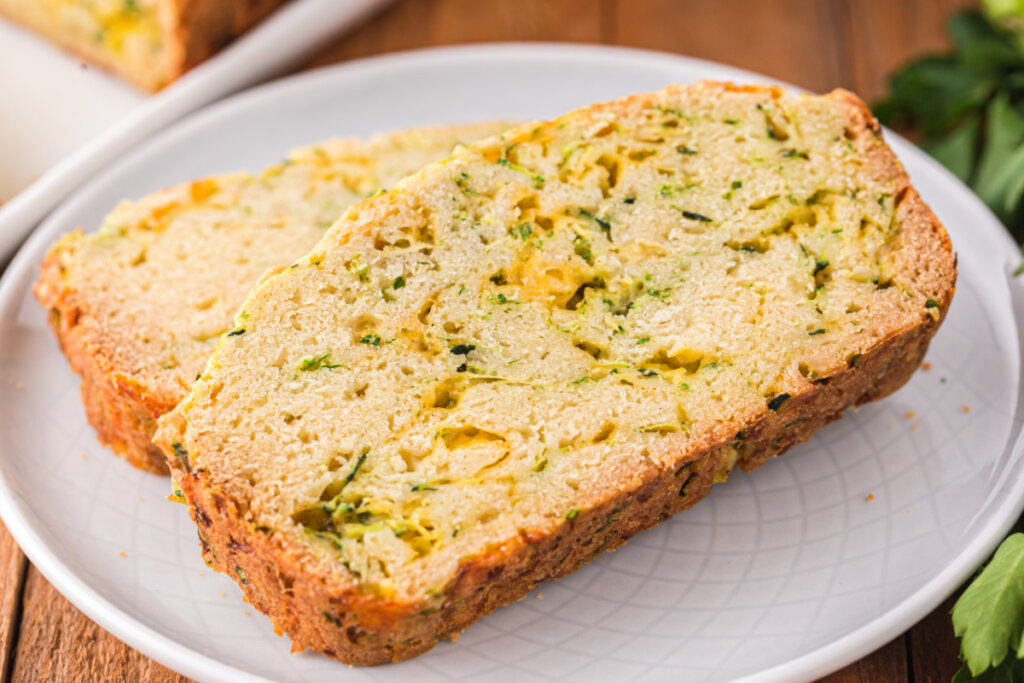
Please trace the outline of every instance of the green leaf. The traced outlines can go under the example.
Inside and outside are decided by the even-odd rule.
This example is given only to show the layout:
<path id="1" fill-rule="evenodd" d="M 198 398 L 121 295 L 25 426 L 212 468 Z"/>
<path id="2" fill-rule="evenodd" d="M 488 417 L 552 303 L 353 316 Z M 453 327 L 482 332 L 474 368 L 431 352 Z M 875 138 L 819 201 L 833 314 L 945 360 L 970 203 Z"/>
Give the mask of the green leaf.
<path id="1" fill-rule="evenodd" d="M 1024 198 L 1024 172 L 1019 172 L 1021 164 L 1019 161 L 1015 166 L 1019 171 L 1010 176 L 1010 181 L 1006 187 L 1006 192 L 1004 193 L 1002 209 L 1005 214 L 1004 222 L 1010 227 L 1013 217 L 1021 203 L 1022 198 Z M 1024 148 L 1018 150 L 1018 154 L 1024 152 Z"/>
<path id="2" fill-rule="evenodd" d="M 1011 105 L 1007 94 L 1001 93 L 994 98 L 988 109 L 986 119 L 986 138 L 973 185 L 974 189 L 986 204 L 1004 221 L 1008 220 L 1020 199 L 1024 188 L 1017 180 L 1024 171 L 1024 117 Z"/>
<path id="3" fill-rule="evenodd" d="M 969 586 L 955 604 L 952 613 L 955 634 L 961 638 L 962 657 L 972 675 L 978 676 L 993 667 L 998 666 L 1006 659 L 1011 647 L 1020 651 L 1024 634 L 1024 534 L 1017 533 L 1008 537 L 1000 546 L 989 564 Z"/>
<path id="4" fill-rule="evenodd" d="M 962 666 L 953 677 L 952 683 L 1019 683 L 1024 680 L 1024 661 L 1009 656 L 999 666 L 988 669 L 977 676 L 973 676 L 966 665 Z"/>
<path id="5" fill-rule="evenodd" d="M 951 132 L 947 137 L 941 138 L 930 144 L 925 146 L 926 151 L 946 167 L 965 183 L 969 181 L 974 167 L 977 154 L 977 148 L 980 119 L 979 115 L 972 115 Z"/>
<path id="6" fill-rule="evenodd" d="M 876 105 L 875 112 L 883 122 L 888 123 L 902 119 L 918 126 L 926 136 L 935 136 L 941 134 L 961 117 L 983 106 L 999 84 L 996 75 L 974 70 L 961 63 L 953 56 L 926 56 L 910 63 L 890 78 L 890 98 Z"/>
<path id="7" fill-rule="evenodd" d="M 966 11 L 954 15 L 949 21 L 949 30 L 961 62 L 975 71 L 995 73 L 1002 69 L 1013 67 L 1021 62 L 1021 56 L 1008 38 L 998 30 L 980 13 L 973 11 Z"/>
<path id="8" fill-rule="evenodd" d="M 988 20 L 978 11 L 966 11 L 953 14 L 949 19 L 947 28 L 956 49 L 961 50 L 976 44 L 1003 40 L 1002 36 Z"/>

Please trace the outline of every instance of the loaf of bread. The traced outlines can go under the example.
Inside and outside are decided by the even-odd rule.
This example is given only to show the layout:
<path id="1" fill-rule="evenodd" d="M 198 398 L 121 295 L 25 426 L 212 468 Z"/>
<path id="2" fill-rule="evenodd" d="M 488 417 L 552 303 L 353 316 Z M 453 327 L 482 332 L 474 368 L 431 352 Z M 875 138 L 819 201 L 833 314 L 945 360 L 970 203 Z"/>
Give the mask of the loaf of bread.
<path id="1" fill-rule="evenodd" d="M 66 234 L 46 255 L 34 293 L 50 313 L 50 320 L 74 371 L 81 375 L 83 400 L 89 421 L 107 445 L 138 468 L 167 473 L 164 455 L 151 443 L 156 418 L 174 407 L 187 393 L 221 334 L 231 329 L 233 316 L 262 274 L 287 265 L 310 249 L 348 206 L 449 153 L 460 142 L 499 132 L 510 124 L 490 123 L 411 131 L 379 136 L 368 141 L 345 139 L 294 151 L 287 160 L 256 175 L 238 173 L 186 183 L 134 202 L 125 202 L 106 218 L 98 234 Z"/>
<path id="2" fill-rule="evenodd" d="M 310 648 L 352 664 L 374 664 L 412 657 L 547 579 L 560 576 L 698 501 L 736 465 L 751 471 L 859 403 L 883 397 L 903 384 L 918 365 L 954 294 L 955 266 L 948 235 L 914 189 L 863 103 L 843 90 L 822 97 L 789 95 L 777 88 L 704 83 L 599 104 L 481 141 L 351 208 L 310 253 L 253 290 L 188 397 L 161 421 L 154 441 L 166 452 L 198 528 L 207 563 L 236 579 L 249 600 L 292 638 L 294 650 Z"/>
<path id="3" fill-rule="evenodd" d="M 145 90 L 156 91 L 211 56 L 225 44 L 245 31 L 281 4 L 285 0 L 248 0 L 241 2 L 230 0 L 0 0 L 0 13 L 32 29 L 82 57 L 112 71 Z"/>

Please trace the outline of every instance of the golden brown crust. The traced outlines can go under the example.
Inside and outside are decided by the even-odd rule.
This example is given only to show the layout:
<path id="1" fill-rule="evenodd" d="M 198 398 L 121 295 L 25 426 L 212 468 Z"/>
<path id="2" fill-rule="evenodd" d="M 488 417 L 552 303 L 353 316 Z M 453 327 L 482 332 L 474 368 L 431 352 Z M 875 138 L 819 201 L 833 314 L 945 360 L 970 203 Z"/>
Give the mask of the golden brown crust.
<path id="1" fill-rule="evenodd" d="M 517 600 L 543 580 L 560 577 L 702 499 L 710 490 L 716 474 L 736 456 L 739 467 L 750 472 L 769 459 L 808 439 L 818 428 L 840 417 L 845 408 L 881 398 L 903 385 L 919 365 L 952 300 L 955 280 L 955 263 L 947 233 L 916 192 L 893 153 L 879 141 L 880 129 L 860 100 L 842 90 L 830 96 L 851 105 L 850 139 L 860 143 L 874 172 L 893 179 L 906 261 L 897 265 L 917 286 L 934 300 L 933 314 L 912 325 L 892 329 L 883 340 L 850 359 L 849 366 L 830 376 L 809 380 L 775 410 L 767 409 L 751 424 L 724 425 L 715 442 L 679 453 L 675 463 L 559 525 L 555 533 L 530 532 L 495 542 L 485 554 L 464 560 L 444 591 L 445 600 L 439 609 L 357 593 L 356 588 L 333 576 L 304 570 L 308 557 L 294 541 L 245 523 L 245 511 L 221 491 L 213 489 L 201 473 L 185 471 L 186 464 L 172 459 L 171 464 L 199 529 L 207 563 L 238 580 L 249 601 L 292 638 L 294 651 L 310 648 L 352 664 L 370 665 L 405 659 L 429 650 L 440 638 L 451 637 L 497 607 Z M 167 421 L 180 427 L 185 418 L 174 412 Z M 709 87 L 734 88 L 729 85 L 705 84 Z"/>
<path id="2" fill-rule="evenodd" d="M 103 323 L 93 317 L 83 321 L 83 309 L 74 290 L 66 286 L 61 273 L 62 266 L 59 250 L 53 249 L 48 252 L 41 266 L 41 274 L 34 287 L 34 294 L 48 311 L 51 325 L 73 371 L 82 377 L 81 393 L 88 420 L 96 431 L 100 441 L 134 466 L 158 474 L 168 474 L 168 468 L 162 451 L 151 443 L 156 427 L 156 418 L 172 409 L 177 402 L 178 396 L 163 396 L 146 390 L 135 380 L 113 364 L 111 355 L 102 348 L 104 335 L 89 328 Z"/>

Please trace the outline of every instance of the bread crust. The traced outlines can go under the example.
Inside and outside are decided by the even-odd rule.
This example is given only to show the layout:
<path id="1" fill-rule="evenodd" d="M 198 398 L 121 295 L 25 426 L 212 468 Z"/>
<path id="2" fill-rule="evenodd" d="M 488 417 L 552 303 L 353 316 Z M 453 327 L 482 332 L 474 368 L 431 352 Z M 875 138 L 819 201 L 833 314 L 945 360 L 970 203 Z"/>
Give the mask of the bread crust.
<path id="1" fill-rule="evenodd" d="M 708 494 L 717 474 L 735 463 L 748 472 L 806 439 L 822 426 L 840 417 L 846 408 L 885 397 L 906 383 L 918 366 L 947 311 L 955 289 L 955 260 L 947 233 L 914 189 L 893 153 L 882 145 L 870 145 L 872 169 L 895 179 L 896 212 L 909 261 L 899 266 L 914 274 L 915 284 L 936 303 L 918 323 L 891 329 L 889 335 L 832 375 L 807 381 L 776 409 L 768 407 L 751 422 L 723 424 L 705 442 L 686 442 L 671 466 L 650 474 L 597 505 L 561 522 L 553 532 L 525 532 L 512 538 L 498 539 L 481 555 L 464 559 L 444 589 L 445 600 L 440 608 L 360 593 L 341 575 L 308 570 L 313 561 L 301 544 L 247 523 L 239 504 L 172 455 L 171 435 L 184 432 L 185 419 L 177 410 L 164 419 L 156 440 L 165 451 L 198 528 L 206 563 L 237 580 L 250 603 L 271 617 L 277 629 L 291 636 L 293 652 L 309 648 L 351 664 L 370 665 L 402 660 L 423 653 L 443 638 L 454 637 L 478 618 L 525 595 L 540 582 L 567 574 L 640 532 L 693 505 Z M 828 96 L 850 105 L 849 137 L 880 137 L 879 126 L 859 99 L 842 90 Z M 705 84 L 709 87 L 764 92 L 766 88 Z"/>
<path id="2" fill-rule="evenodd" d="M 206 59 L 261 20 L 286 0 L 219 0 L 196 2 L 185 0 L 159 0 L 157 8 L 163 43 L 160 59 L 149 62 L 125 58 L 104 49 L 93 40 L 86 40 L 67 31 L 63 25 L 53 22 L 44 10 L 32 2 L 19 2 L 15 0 L 0 0 L 0 14 L 27 27 L 57 44 L 64 49 L 122 77 L 145 91 L 155 92 L 169 84 Z"/>
<path id="3" fill-rule="evenodd" d="M 148 390 L 113 362 L 114 356 L 104 345 L 105 334 L 96 328 L 104 323 L 91 316 L 89 325 L 82 325 L 83 308 L 79 293 L 67 286 L 63 276 L 59 249 L 50 249 L 41 264 L 41 274 L 34 287 L 34 294 L 49 313 L 49 321 L 73 371 L 81 377 L 81 394 L 88 421 L 95 429 L 100 441 L 135 467 L 158 474 L 167 474 L 169 470 L 163 452 L 152 443 L 157 417 L 173 409 L 179 397 L 166 395 L 157 388 Z"/>

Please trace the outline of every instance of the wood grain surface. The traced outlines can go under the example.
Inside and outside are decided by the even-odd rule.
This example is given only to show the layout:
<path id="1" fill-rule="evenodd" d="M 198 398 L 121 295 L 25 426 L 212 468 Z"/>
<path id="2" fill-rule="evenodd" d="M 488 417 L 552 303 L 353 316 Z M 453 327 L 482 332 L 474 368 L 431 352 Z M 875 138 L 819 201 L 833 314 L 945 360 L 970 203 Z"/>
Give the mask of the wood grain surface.
<path id="1" fill-rule="evenodd" d="M 492 41 L 558 41 L 613 44 L 679 53 L 750 69 L 814 91 L 824 91 L 840 86 L 854 90 L 870 101 L 884 93 L 887 75 L 911 55 L 944 48 L 948 42 L 944 28 L 949 13 L 976 3 L 963 0 L 403 0 L 391 6 L 353 32 L 339 38 L 306 66 L 310 68 L 388 52 L 433 46 Z M 5 528 L 0 523 L 0 681 L 114 681 L 175 682 L 188 680 L 153 662 L 98 627 L 64 599 L 24 557 Z M 953 596 L 911 629 L 875 652 L 824 679 L 830 683 L 948 682 L 958 667 L 957 647 L 949 617 Z"/>

